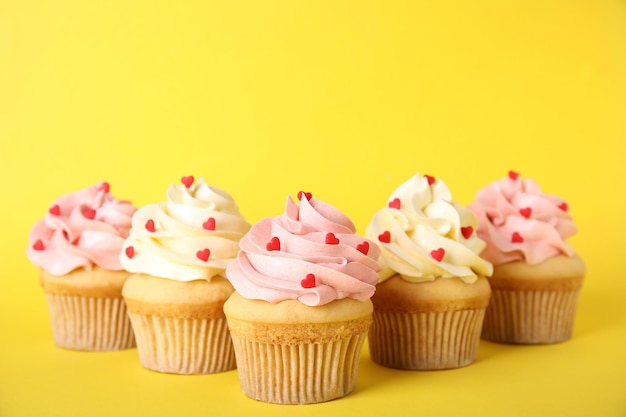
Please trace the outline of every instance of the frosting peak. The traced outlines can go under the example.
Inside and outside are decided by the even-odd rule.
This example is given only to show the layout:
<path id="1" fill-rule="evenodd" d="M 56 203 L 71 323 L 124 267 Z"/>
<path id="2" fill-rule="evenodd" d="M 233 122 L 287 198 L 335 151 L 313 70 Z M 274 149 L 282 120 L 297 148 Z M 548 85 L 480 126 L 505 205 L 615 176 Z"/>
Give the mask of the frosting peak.
<path id="1" fill-rule="evenodd" d="M 159 277 L 182 281 L 201 279 L 209 280 L 215 275 L 224 275 L 227 264 L 234 259 L 237 253 L 239 240 L 249 230 L 250 226 L 239 212 L 238 206 L 229 194 L 218 188 L 207 185 L 201 177 L 194 185 L 192 177 L 183 177 L 182 184 L 168 186 L 166 201 L 143 206 L 137 210 L 132 219 L 132 228 L 129 236 L 124 244 L 125 250 L 120 256 L 121 263 L 127 271 L 134 273 L 143 273 Z"/>
<path id="2" fill-rule="evenodd" d="M 128 235 L 131 224 L 131 217 L 136 209 L 130 202 L 118 200 L 109 193 L 110 185 L 104 181 L 82 190 L 62 196 L 51 205 L 44 218 L 35 224 L 29 235 L 29 245 L 26 251 L 29 260 L 37 266 L 54 275 L 60 276 L 79 268 L 91 270 L 94 265 L 110 270 L 123 270 L 119 257 L 123 242 Z"/>
<path id="3" fill-rule="evenodd" d="M 479 253 L 485 247 L 485 243 L 477 237 L 475 231 L 477 224 L 475 216 L 467 209 L 453 201 L 449 188 L 442 180 L 426 175 L 416 174 L 391 194 L 387 207 L 381 209 L 375 213 L 366 231 L 366 236 L 380 243 L 381 253 L 380 263 L 384 265 L 379 280 L 384 281 L 396 273 L 400 274 L 405 280 L 417 282 L 434 280 L 439 277 L 445 278 L 458 277 L 469 283 L 476 281 L 478 275 L 492 275 L 492 265 L 479 257 Z"/>
<path id="4" fill-rule="evenodd" d="M 497 265 L 516 260 L 524 260 L 530 265 L 535 265 L 557 254 L 574 255 L 574 249 L 564 241 L 578 232 L 571 216 L 567 213 L 568 207 L 564 200 L 555 196 L 544 194 L 538 184 L 531 179 L 523 179 L 517 174 L 498 180 L 479 190 L 473 203 L 467 207 L 478 217 L 478 235 L 488 243 L 481 256 Z"/>
<path id="5" fill-rule="evenodd" d="M 355 235 L 355 227 L 351 220 L 336 208 L 318 199 L 303 195 L 298 205 L 288 196 L 284 214 L 264 219 L 255 224 L 240 242 L 240 250 L 236 260 L 227 266 L 227 274 L 235 289 L 243 296 L 250 299 L 260 299 L 274 303 L 293 298 L 309 306 L 323 305 L 337 299 L 350 298 L 365 300 L 373 295 L 378 278 L 377 271 L 381 269 L 376 260 L 380 252 L 374 243 Z"/>

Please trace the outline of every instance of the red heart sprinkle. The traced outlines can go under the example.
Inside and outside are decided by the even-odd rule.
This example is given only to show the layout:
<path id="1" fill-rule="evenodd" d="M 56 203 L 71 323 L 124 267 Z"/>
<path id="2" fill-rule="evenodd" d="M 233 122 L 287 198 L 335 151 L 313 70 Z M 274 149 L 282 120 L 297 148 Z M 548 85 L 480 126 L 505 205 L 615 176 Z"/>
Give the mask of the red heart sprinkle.
<path id="1" fill-rule="evenodd" d="M 99 190 L 103 191 L 104 193 L 108 193 L 110 190 L 110 184 L 107 182 L 102 182 L 98 189 Z"/>
<path id="2" fill-rule="evenodd" d="M 515 171 L 511 170 L 508 173 L 508 175 L 510 179 L 515 181 L 519 177 L 519 173 Z"/>
<path id="3" fill-rule="evenodd" d="M 134 247 L 132 246 L 128 246 L 125 250 L 125 252 L 128 258 L 131 259 L 134 257 Z"/>
<path id="4" fill-rule="evenodd" d="M 45 247 L 43 243 L 39 238 L 33 245 L 32 247 L 34 250 L 41 251 L 45 249 Z"/>
<path id="5" fill-rule="evenodd" d="M 209 217 L 203 224 L 203 228 L 210 231 L 214 231 L 216 227 L 216 222 L 214 218 L 213 217 Z"/>
<path id="6" fill-rule="evenodd" d="M 280 251 L 280 241 L 278 237 L 272 237 L 269 243 L 266 244 L 266 249 L 269 251 L 277 250 Z"/>
<path id="7" fill-rule="evenodd" d="M 388 231 L 384 231 L 383 233 L 378 235 L 378 240 L 384 243 L 390 243 L 390 232 Z"/>
<path id="8" fill-rule="evenodd" d="M 357 245 L 356 248 L 358 250 L 365 255 L 367 255 L 369 251 L 369 243 L 366 241 L 365 241 L 360 244 Z"/>
<path id="9" fill-rule="evenodd" d="M 95 218 L 96 214 L 96 210 L 90 208 L 86 208 L 88 209 L 83 210 L 83 216 L 88 219 L 92 220 Z"/>
<path id="10" fill-rule="evenodd" d="M 439 248 L 430 252 L 431 256 L 436 260 L 440 263 L 445 255 L 445 251 L 443 248 Z"/>
<path id="11" fill-rule="evenodd" d="M 562 203 L 558 205 L 558 208 L 565 212 L 569 211 L 568 210 L 568 204 L 566 202 L 562 202 Z"/>
<path id="12" fill-rule="evenodd" d="M 524 241 L 524 239 L 518 232 L 514 232 L 512 235 L 511 242 L 514 243 L 523 243 Z"/>
<path id="13" fill-rule="evenodd" d="M 146 222 L 145 226 L 146 230 L 147 230 L 150 232 L 155 232 L 155 225 L 153 220 L 151 219 L 150 219 Z"/>
<path id="14" fill-rule="evenodd" d="M 531 207 L 527 207 L 519 210 L 519 212 L 523 217 L 527 218 L 527 219 L 531 217 L 532 210 Z"/>
<path id="15" fill-rule="evenodd" d="M 312 198 L 312 194 L 310 192 L 306 192 L 300 191 L 298 193 L 298 199 L 301 200 L 303 195 L 305 196 L 307 200 L 310 200 Z"/>
<path id="16" fill-rule="evenodd" d="M 184 184 L 186 188 L 190 188 L 194 181 L 194 177 L 192 176 L 184 176 L 181 178 L 181 182 Z"/>
<path id="17" fill-rule="evenodd" d="M 56 205 L 52 206 L 49 210 L 49 213 L 56 216 L 59 216 L 61 213 L 59 205 L 54 204 Z"/>
<path id="18" fill-rule="evenodd" d="M 325 239 L 325 243 L 328 244 L 334 245 L 339 244 L 340 241 L 339 240 L 334 234 L 335 233 L 327 233 Z"/>
<path id="19" fill-rule="evenodd" d="M 210 256 L 210 251 L 208 248 L 204 248 L 206 249 L 201 250 L 196 253 L 197 258 L 205 262 L 208 261 L 208 260 Z"/>
<path id="20" fill-rule="evenodd" d="M 463 236 L 465 239 L 469 239 L 473 233 L 474 230 L 472 226 L 467 226 L 465 227 L 461 227 L 461 232 Z"/>
<path id="21" fill-rule="evenodd" d="M 423 176 L 427 179 L 429 186 L 433 184 L 436 180 L 435 177 L 429 175 L 425 175 Z"/>
<path id="22" fill-rule="evenodd" d="M 389 208 L 400 209 L 401 207 L 401 202 L 399 198 L 396 198 L 387 204 Z"/>
<path id="23" fill-rule="evenodd" d="M 310 273 L 308 274 L 307 274 L 305 279 L 301 280 L 301 286 L 304 288 L 313 288 L 316 286 L 316 282 L 315 275 L 311 273 Z"/>

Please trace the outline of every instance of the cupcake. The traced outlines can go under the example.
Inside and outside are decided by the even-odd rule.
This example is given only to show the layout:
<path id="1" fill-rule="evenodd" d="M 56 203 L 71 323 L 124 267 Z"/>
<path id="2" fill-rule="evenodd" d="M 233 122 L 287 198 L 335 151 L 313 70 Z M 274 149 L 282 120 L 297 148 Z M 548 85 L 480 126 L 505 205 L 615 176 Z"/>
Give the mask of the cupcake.
<path id="1" fill-rule="evenodd" d="M 239 379 L 242 390 L 250 398 L 271 403 L 292 404 L 319 403 L 347 396 L 354 388 L 358 371 L 361 350 L 372 319 L 372 305 L 370 299 L 374 291 L 380 267 L 376 261 L 379 251 L 375 244 L 355 234 L 355 227 L 349 218 L 334 207 L 305 193 L 299 192 L 299 204 L 288 197 L 284 214 L 264 219 L 255 224 L 240 242 L 240 250 L 236 260 L 227 267 L 227 275 L 236 290 L 224 306 L 235 349 Z"/>
<path id="2" fill-rule="evenodd" d="M 250 226 L 243 217 L 231 196 L 221 189 L 207 185 L 201 177 L 195 184 L 192 176 L 182 178 L 182 184 L 170 186 L 167 192 L 167 201 L 143 206 L 133 215 L 130 236 L 126 239 L 120 259 L 124 268 L 132 274 L 124 286 L 123 291 L 136 339 L 140 363 L 147 369 L 175 374 L 206 374 L 232 370 L 236 365 L 232 344 L 223 310 L 223 304 L 234 290 L 224 275 L 226 267 L 238 254 L 238 242 Z"/>
<path id="3" fill-rule="evenodd" d="M 374 320 L 368 336 L 371 357 L 374 362 L 387 367 L 412 370 L 430 370 L 456 368 L 468 365 L 475 361 L 484 316 L 490 297 L 490 287 L 485 277 L 492 273 L 492 265 L 478 256 L 486 244 L 474 233 L 478 222 L 472 212 L 453 201 L 449 189 L 443 181 L 428 175 L 416 174 L 392 193 L 387 205 L 375 213 L 366 231 L 366 236 L 378 242 L 381 252 L 379 260 L 383 267 L 372 302 L 374 306 Z"/>
<path id="4" fill-rule="evenodd" d="M 488 243 L 482 253 L 483 257 L 494 264 L 494 273 L 489 279 L 492 289 L 492 300 L 486 314 L 482 338 L 496 342 L 526 344 L 546 344 L 560 342 L 571 338 L 581 289 L 586 268 L 583 261 L 565 240 L 576 233 L 577 229 L 568 213 L 568 204 L 561 198 L 543 193 L 535 181 L 521 178 L 517 172 L 510 171 L 508 176 L 484 187 L 476 195 L 475 201 L 469 207 L 478 217 L 478 235 Z"/>
<path id="5" fill-rule="evenodd" d="M 129 275 L 122 267 L 119 260 L 119 254 L 130 229 L 131 217 L 136 209 L 130 202 L 117 200 L 109 191 L 110 187 L 107 182 L 101 182 L 82 190 L 62 196 L 51 204 L 43 219 L 37 222 L 30 232 L 26 254 L 30 261 L 40 269 L 40 282 L 46 296 L 50 317 L 53 339 L 58 346 L 69 349 L 89 351 L 107 351 L 131 348 L 136 345 L 122 296 L 122 287 Z"/>

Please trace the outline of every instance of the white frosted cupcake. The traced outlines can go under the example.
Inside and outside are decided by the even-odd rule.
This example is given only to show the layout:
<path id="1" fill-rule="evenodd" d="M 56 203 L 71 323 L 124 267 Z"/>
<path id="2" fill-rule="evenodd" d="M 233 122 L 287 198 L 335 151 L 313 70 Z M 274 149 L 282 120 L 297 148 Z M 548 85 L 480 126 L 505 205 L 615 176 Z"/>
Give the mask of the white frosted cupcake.
<path id="1" fill-rule="evenodd" d="M 136 209 L 130 202 L 117 200 L 110 192 L 108 183 L 101 182 L 85 189 L 62 196 L 52 203 L 43 219 L 35 224 L 29 235 L 29 245 L 26 251 L 29 260 L 40 269 L 40 282 L 45 293 L 50 315 L 53 339 L 58 346 L 70 349 L 92 351 L 104 351 L 134 348 L 135 341 L 122 296 L 122 287 L 129 275 L 122 267 L 119 260 L 119 254 L 130 227 L 131 217 Z"/>
<path id="2" fill-rule="evenodd" d="M 479 219 L 477 234 L 488 243 L 481 255 L 494 264 L 494 273 L 489 279 L 493 292 L 492 301 L 486 314 L 482 338 L 497 342 L 525 344 L 543 344 L 560 342 L 570 339 L 573 332 L 579 297 L 586 269 L 585 264 L 566 240 L 577 232 L 567 204 L 562 198 L 543 193 L 535 181 L 520 177 L 518 173 L 511 171 L 508 176 L 486 186 L 477 193 L 475 201 L 469 207 Z"/>
<path id="3" fill-rule="evenodd" d="M 223 310 L 223 304 L 234 290 L 225 277 L 225 269 L 238 253 L 238 242 L 250 227 L 241 214 L 231 196 L 224 191 L 207 185 L 201 177 L 195 185 L 193 177 L 182 177 L 182 184 L 169 186 L 166 201 L 142 206 L 132 218 L 132 228 L 120 258 L 125 269 L 133 274 L 124 285 L 123 292 L 136 338 L 140 363 L 146 368 L 162 372 L 185 374 L 209 374 L 234 369 L 236 365 L 231 340 Z"/>
<path id="4" fill-rule="evenodd" d="M 380 262 L 383 266 L 376 292 L 372 298 L 374 306 L 374 321 L 369 333 L 369 346 L 372 359 L 383 366 L 403 369 L 422 370 L 457 368 L 471 364 L 476 358 L 483 318 L 490 298 L 490 288 L 485 277 L 492 273 L 492 265 L 478 256 L 486 244 L 475 235 L 476 218 L 470 211 L 452 200 L 451 194 L 444 182 L 430 176 L 416 174 L 391 194 L 387 206 L 375 213 L 365 235 L 378 242 L 381 251 Z"/>
<path id="5" fill-rule="evenodd" d="M 224 306 L 235 349 L 240 383 L 244 393 L 251 398 L 272 403 L 289 404 L 319 403 L 343 397 L 352 391 L 355 385 L 362 347 L 371 322 L 372 306 L 370 298 L 374 291 L 380 267 L 376 261 L 379 253 L 378 248 L 366 239 L 356 235 L 353 223 L 340 211 L 306 193 L 300 193 L 298 205 L 288 197 L 284 214 L 259 221 L 241 241 L 238 259 L 228 266 L 227 273 L 236 290 Z"/>

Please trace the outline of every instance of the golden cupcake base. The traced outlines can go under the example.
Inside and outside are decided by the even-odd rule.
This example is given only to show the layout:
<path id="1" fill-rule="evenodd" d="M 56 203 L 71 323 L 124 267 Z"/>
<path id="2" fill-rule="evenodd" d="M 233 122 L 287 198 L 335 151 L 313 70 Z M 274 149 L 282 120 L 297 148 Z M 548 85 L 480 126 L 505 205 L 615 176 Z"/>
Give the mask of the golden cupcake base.
<path id="1" fill-rule="evenodd" d="M 288 345 L 264 343 L 243 339 L 233 334 L 232 338 L 237 356 L 238 371 L 241 388 L 244 394 L 256 400 L 279 404 L 303 404 L 324 402 L 343 397 L 353 391 L 356 381 L 360 359 L 360 353 L 366 337 L 366 332 L 352 337 L 324 343 Z"/>
<path id="2" fill-rule="evenodd" d="M 109 271 L 95 266 L 91 271 L 79 269 L 62 276 L 56 276 L 42 270 L 40 274 L 40 283 L 45 293 L 50 316 L 52 333 L 55 344 L 63 348 L 87 351 L 111 351 L 131 348 L 135 346 L 135 340 L 127 312 L 127 307 L 122 296 L 122 288 L 129 275 L 126 271 Z"/>
<path id="3" fill-rule="evenodd" d="M 518 344 L 547 344 L 556 343 L 568 340 L 572 337 L 579 298 L 580 290 L 572 291 L 505 291 L 492 289 L 492 298 L 488 312 L 485 319 L 482 338 L 487 340 L 505 343 Z"/>
<path id="4" fill-rule="evenodd" d="M 141 342 L 137 343 L 139 361 L 145 368 L 161 372 L 183 374 L 207 374 L 228 371 L 236 368 L 236 364 L 230 336 L 225 318 L 211 319 L 181 319 L 152 316 L 131 313 L 130 317 L 137 339 Z"/>
<path id="5" fill-rule="evenodd" d="M 491 290 L 485 277 L 478 277 L 476 282 L 469 284 L 458 278 L 438 278 L 432 281 L 422 282 L 409 282 L 397 274 L 377 285 L 372 301 L 374 305 L 373 323 L 369 331 L 369 343 L 371 359 L 380 365 L 393 368 L 409 370 L 434 370 L 456 368 L 466 366 L 474 362 L 476 358 L 486 308 L 489 302 Z"/>
<path id="6" fill-rule="evenodd" d="M 185 374 L 209 374 L 227 371 L 237 368 L 228 326 L 223 311 L 223 303 L 233 291 L 232 285 L 222 276 L 213 277 L 210 282 L 204 279 L 183 282 L 142 274 L 135 274 L 130 276 L 123 288 L 123 293 L 136 339 L 139 360 L 142 366 L 151 370 L 168 373 Z"/>
<path id="7" fill-rule="evenodd" d="M 127 349 L 135 346 L 135 340 L 131 324 L 127 315 L 127 310 L 123 298 L 100 298 L 60 295 L 46 294 L 47 301 L 50 314 L 53 339 L 58 346 L 68 349 L 90 351 L 109 351 Z"/>
<path id="8" fill-rule="evenodd" d="M 360 301 L 349 299 L 336 300 L 328 304 L 313 307 L 307 306 L 295 300 L 288 300 L 275 304 L 259 300 L 247 300 L 235 292 L 224 305 L 235 351 L 240 385 L 244 394 L 256 400 L 278 404 L 308 404 L 325 402 L 346 396 L 353 391 L 356 381 L 362 348 L 372 321 L 372 305 L 370 301 Z"/>
<path id="9" fill-rule="evenodd" d="M 410 370 L 431 370 L 457 368 L 469 365 L 476 359 L 485 309 L 428 313 L 374 312 L 374 322 L 369 334 L 369 342 L 370 354 L 374 362 L 387 367 Z"/>
<path id="10" fill-rule="evenodd" d="M 572 337 L 585 270 L 585 265 L 578 256 L 570 257 L 558 255 L 538 265 L 530 266 L 521 261 L 495 266 L 493 275 L 489 280 L 492 290 L 492 297 L 485 316 L 482 338 L 495 342 L 517 344 L 548 344 L 566 341 Z"/>

